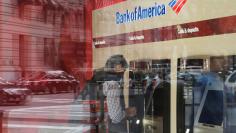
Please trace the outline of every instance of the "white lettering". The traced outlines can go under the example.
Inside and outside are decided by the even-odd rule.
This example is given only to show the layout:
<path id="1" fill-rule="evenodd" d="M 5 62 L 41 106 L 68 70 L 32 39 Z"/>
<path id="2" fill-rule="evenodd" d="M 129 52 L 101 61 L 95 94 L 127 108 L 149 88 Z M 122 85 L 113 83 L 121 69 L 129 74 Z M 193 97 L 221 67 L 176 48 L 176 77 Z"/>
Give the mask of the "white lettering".
<path id="1" fill-rule="evenodd" d="M 142 35 L 138 35 L 140 36 L 131 36 L 130 35 L 129 40 L 133 41 L 134 40 L 143 40 L 144 38 L 144 36 Z"/>
<path id="2" fill-rule="evenodd" d="M 106 41 L 104 40 L 102 41 L 98 41 L 94 42 L 95 45 L 99 45 L 106 44 Z"/>
<path id="3" fill-rule="evenodd" d="M 195 28 L 178 28 L 178 32 L 177 30 L 178 34 L 186 34 L 191 33 L 189 34 L 199 32 L 199 28 L 197 27 L 193 27 Z"/>

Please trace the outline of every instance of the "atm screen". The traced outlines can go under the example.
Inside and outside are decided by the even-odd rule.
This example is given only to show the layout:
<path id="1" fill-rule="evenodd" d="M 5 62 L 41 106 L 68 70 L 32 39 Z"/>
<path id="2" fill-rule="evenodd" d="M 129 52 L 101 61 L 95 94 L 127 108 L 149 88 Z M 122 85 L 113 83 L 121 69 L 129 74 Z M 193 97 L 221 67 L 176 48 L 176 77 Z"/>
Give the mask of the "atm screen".
<path id="1" fill-rule="evenodd" d="M 201 66 L 202 67 L 204 63 L 203 64 L 204 60 L 202 59 L 188 59 L 186 63 L 186 66 Z"/>
<path id="2" fill-rule="evenodd" d="M 205 124 L 221 126 L 223 121 L 223 91 L 217 90 L 208 90 L 208 91 L 202 110 L 200 116 L 199 123 L 201 123 Z"/>

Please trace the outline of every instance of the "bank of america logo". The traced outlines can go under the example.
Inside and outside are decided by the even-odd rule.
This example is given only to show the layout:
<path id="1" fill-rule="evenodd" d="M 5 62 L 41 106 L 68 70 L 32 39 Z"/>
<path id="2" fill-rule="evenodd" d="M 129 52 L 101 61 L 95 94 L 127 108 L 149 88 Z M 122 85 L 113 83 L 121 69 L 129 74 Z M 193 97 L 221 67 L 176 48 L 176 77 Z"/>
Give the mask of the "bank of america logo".
<path id="1" fill-rule="evenodd" d="M 172 0 L 169 4 L 169 5 L 176 14 L 178 14 L 181 10 L 185 4 L 187 0 Z"/>

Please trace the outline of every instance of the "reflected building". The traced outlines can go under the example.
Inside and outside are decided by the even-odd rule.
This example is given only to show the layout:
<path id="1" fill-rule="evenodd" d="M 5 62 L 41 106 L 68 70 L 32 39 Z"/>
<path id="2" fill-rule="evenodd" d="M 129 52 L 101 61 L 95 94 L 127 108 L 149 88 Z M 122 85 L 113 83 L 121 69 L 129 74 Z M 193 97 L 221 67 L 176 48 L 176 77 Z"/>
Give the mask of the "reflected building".
<path id="1" fill-rule="evenodd" d="M 68 67 L 83 67 L 84 60 L 75 60 L 71 61 L 75 56 L 84 58 L 84 36 L 85 38 L 84 29 L 84 2 L 80 0 L 34 0 L 2 0 L 0 6 L 0 32 L 0 76 L 7 78 L 5 79 L 13 80 L 26 75 L 34 71 L 58 69 L 68 69 Z M 67 63 L 67 66 L 62 65 Z M 64 59 L 65 56 L 68 59 Z"/>
<path id="2" fill-rule="evenodd" d="M 92 10 L 111 5 L 125 0 L 2 0 L 0 3 L 0 46 L 0 75 L 6 79 L 13 80 L 26 76 L 35 71 L 40 71 L 60 69 L 64 70 L 76 76 L 81 80 L 81 84 L 92 77 Z"/>

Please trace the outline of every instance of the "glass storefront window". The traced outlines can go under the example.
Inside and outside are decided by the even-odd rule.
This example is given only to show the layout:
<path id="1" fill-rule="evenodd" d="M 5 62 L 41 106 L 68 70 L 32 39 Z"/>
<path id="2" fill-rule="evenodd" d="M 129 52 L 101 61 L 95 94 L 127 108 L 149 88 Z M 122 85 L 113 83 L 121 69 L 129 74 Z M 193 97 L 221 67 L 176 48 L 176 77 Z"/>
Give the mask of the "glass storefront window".
<path id="1" fill-rule="evenodd" d="M 235 43 L 236 33 L 236 8 L 233 0 L 214 1 L 210 0 L 199 1 L 195 0 L 148 0 L 144 1 L 134 0 L 2 0 L 0 6 L 0 133 L 236 133 L 236 47 Z"/>
<path id="2" fill-rule="evenodd" d="M 234 86 L 230 85 L 234 83 L 233 79 L 234 79 L 235 74 L 229 66 L 234 66 L 232 60 L 235 56 L 210 56 L 204 59 L 206 60 L 209 59 L 207 66 L 211 66 L 206 69 L 184 69 L 178 71 L 178 79 L 179 84 L 182 84 L 182 87 L 178 88 L 178 100 L 180 105 L 178 108 L 178 116 L 179 128 L 183 132 L 198 133 L 212 132 L 225 133 L 230 133 L 234 131 L 233 119 L 231 119 L 235 114 L 233 110 L 235 102 L 234 91 Z M 194 57 L 200 59 L 203 57 L 199 56 L 200 57 Z M 189 76 L 192 79 L 187 80 Z M 189 91 L 190 89 L 190 93 L 185 93 Z M 183 60 L 188 60 L 187 58 Z"/>

